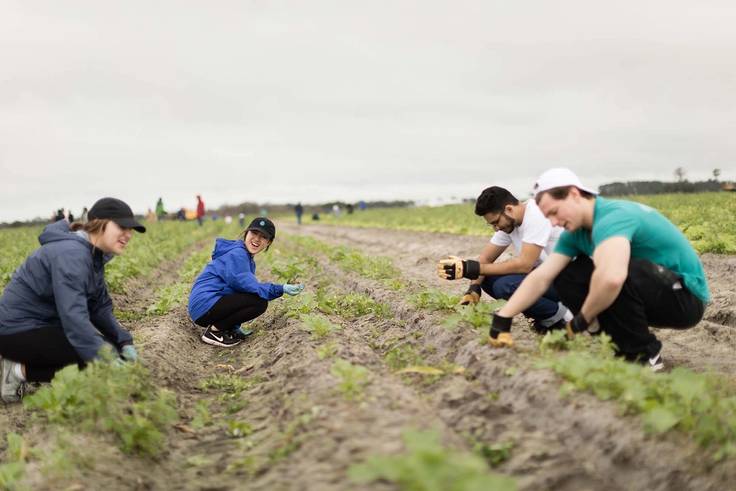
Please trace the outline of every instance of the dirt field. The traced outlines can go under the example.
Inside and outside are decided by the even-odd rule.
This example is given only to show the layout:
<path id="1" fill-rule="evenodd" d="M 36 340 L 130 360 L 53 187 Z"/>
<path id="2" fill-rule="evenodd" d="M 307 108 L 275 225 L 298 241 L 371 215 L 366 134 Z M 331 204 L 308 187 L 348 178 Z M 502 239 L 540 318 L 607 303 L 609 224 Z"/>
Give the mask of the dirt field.
<path id="1" fill-rule="evenodd" d="M 522 490 L 732 490 L 736 468 L 734 460 L 714 465 L 692 441 L 674 432 L 658 438 L 646 435 L 636 417 L 621 416 L 616 405 L 584 394 L 567 399 L 559 395 L 560 380 L 549 371 L 534 368 L 530 355 L 539 340 L 520 319 L 515 322 L 515 350 L 495 350 L 478 342 L 478 333 L 469 329 L 449 330 L 441 326 L 442 316 L 418 310 L 406 301 L 411 291 L 391 291 L 377 282 L 343 271 L 323 257 L 319 257 L 325 278 L 338 290 L 364 293 L 391 308 L 391 316 L 379 319 L 369 316 L 351 320 L 332 315 L 330 320 L 343 328 L 331 337 L 339 357 L 369 369 L 369 382 L 359 400 L 348 401 L 336 390 L 337 378 L 331 373 L 332 359 L 320 359 L 315 348 L 322 344 L 303 330 L 298 320 L 286 317 L 277 300 L 271 303 L 268 312 L 254 323 L 255 336 L 230 351 L 206 346 L 199 341 L 200 330 L 189 323 L 183 305 L 166 315 L 130 324 L 146 365 L 159 383 L 177 392 L 181 422 L 170 432 L 170 450 L 157 461 L 124 456 L 108 441 L 78 437 L 76 441 L 89 447 L 90 467 L 64 482 L 46 480 L 31 471 L 33 489 L 351 490 L 398 489 L 388 484 L 355 485 L 346 476 L 347 467 L 374 454 L 394 453 L 402 450 L 401 433 L 408 428 L 436 429 L 449 447 L 470 450 L 472 441 L 485 443 L 512 442 L 511 456 L 494 470 L 515 478 Z M 435 260 L 450 253 L 468 257 L 476 255 L 486 241 L 482 238 L 395 231 L 311 226 L 283 226 L 284 232 L 308 234 L 328 243 L 350 245 L 370 255 L 390 257 L 413 289 L 432 287 L 459 294 L 465 285 L 437 280 L 434 271 Z M 684 366 L 699 370 L 712 369 L 732 376 L 736 371 L 736 293 L 731 279 L 736 271 L 736 257 L 703 256 L 714 299 L 698 327 L 684 331 L 659 330 L 668 366 Z M 411 345 L 429 365 L 453 364 L 465 370 L 441 377 L 396 374 L 386 363 L 385 354 L 398 344 Z M 200 382 L 218 373 L 239 375 L 248 384 L 241 395 L 247 404 L 235 407 L 217 391 L 200 389 Z M 171 263 L 158 275 L 115 302 L 129 310 L 144 310 L 155 288 L 171 280 L 177 264 Z M 19 406 L 2 408 L 1 425 L 22 432 L 27 423 Z M 254 431 L 244 438 L 231 438 L 216 421 L 246 421 Z M 202 400 L 209 400 L 214 424 L 194 429 L 191 423 Z"/>

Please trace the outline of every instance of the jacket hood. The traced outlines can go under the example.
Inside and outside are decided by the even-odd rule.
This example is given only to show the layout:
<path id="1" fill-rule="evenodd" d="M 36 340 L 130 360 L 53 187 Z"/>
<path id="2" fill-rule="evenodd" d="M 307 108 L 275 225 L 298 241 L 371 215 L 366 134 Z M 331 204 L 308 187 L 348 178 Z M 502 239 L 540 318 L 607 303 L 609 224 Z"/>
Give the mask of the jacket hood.
<path id="1" fill-rule="evenodd" d="M 238 248 L 243 249 L 250 257 L 250 255 L 245 247 L 245 244 L 240 240 L 230 240 L 221 238 L 217 238 L 216 241 L 212 256 L 213 259 L 216 259 L 233 250 Z"/>
<path id="2" fill-rule="evenodd" d="M 64 240 L 72 240 L 91 246 L 87 240 L 70 230 L 68 222 L 65 220 L 60 220 L 47 226 L 39 236 L 39 241 L 41 245 Z"/>

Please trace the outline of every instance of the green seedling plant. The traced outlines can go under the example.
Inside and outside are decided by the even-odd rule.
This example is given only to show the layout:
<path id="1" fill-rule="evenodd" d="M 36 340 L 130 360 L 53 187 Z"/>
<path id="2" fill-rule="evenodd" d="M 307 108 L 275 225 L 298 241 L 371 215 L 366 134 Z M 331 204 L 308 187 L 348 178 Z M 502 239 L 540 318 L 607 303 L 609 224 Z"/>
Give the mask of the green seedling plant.
<path id="1" fill-rule="evenodd" d="M 475 444 L 473 449 L 475 453 L 483 458 L 487 462 L 490 467 L 496 467 L 498 466 L 510 458 L 512 450 L 514 446 L 513 442 L 506 442 L 491 444 L 481 443 L 479 442 Z"/>
<path id="2" fill-rule="evenodd" d="M 556 333 L 548 333 L 543 341 L 545 357 L 540 366 L 552 369 L 567 381 L 562 388 L 564 394 L 580 391 L 589 391 L 601 400 L 616 400 L 626 414 L 640 414 L 647 431 L 659 434 L 676 429 L 689 435 L 701 446 L 712 451 L 713 458 L 718 460 L 736 455 L 736 390 L 733 384 L 716 374 L 698 373 L 678 366 L 669 373 L 654 373 L 647 367 L 625 361 L 614 356 L 614 346 L 608 336 L 604 334 L 595 337 L 577 336 L 575 342 L 561 347 L 567 350 L 560 353 L 554 352 L 553 347 L 560 347 Z"/>
<path id="3" fill-rule="evenodd" d="M 197 402 L 194 408 L 194 416 L 191 421 L 191 427 L 196 430 L 209 426 L 213 424 L 213 420 L 209 403 L 207 400 L 201 400 Z"/>
<path id="4" fill-rule="evenodd" d="M 414 294 L 410 296 L 410 302 L 416 307 L 422 309 L 436 311 L 454 311 L 460 301 L 460 295 L 449 294 L 437 289 L 429 289 Z"/>
<path id="5" fill-rule="evenodd" d="M 339 379 L 338 389 L 346 400 L 358 400 L 362 398 L 365 387 L 370 383 L 370 373 L 367 368 L 359 365 L 352 365 L 349 361 L 342 359 L 338 359 L 332 364 L 331 373 Z"/>
<path id="6" fill-rule="evenodd" d="M 337 344 L 333 341 L 331 341 L 323 344 L 316 348 L 316 352 L 319 359 L 322 360 L 332 358 L 337 354 L 338 348 Z"/>
<path id="7" fill-rule="evenodd" d="M 453 329 L 460 325 L 467 326 L 476 329 L 489 329 L 493 312 L 503 305 L 506 301 L 495 301 L 491 302 L 481 302 L 477 304 L 465 306 L 455 305 L 455 314 L 451 315 L 444 321 L 443 325 L 449 329 Z"/>
<path id="8" fill-rule="evenodd" d="M 321 339 L 326 337 L 335 331 L 340 330 L 341 326 L 333 323 L 323 316 L 318 314 L 305 314 L 300 317 L 300 319 L 303 325 L 303 329 L 311 334 L 313 339 Z"/>
<path id="9" fill-rule="evenodd" d="M 254 432 L 251 425 L 246 422 L 242 421 L 234 420 L 228 420 L 225 424 L 225 431 L 228 436 L 232 438 L 242 438 L 248 436 Z"/>
<path id="10" fill-rule="evenodd" d="M 394 371 L 400 370 L 413 365 L 421 365 L 424 363 L 422 357 L 418 354 L 413 346 L 407 343 L 402 343 L 396 345 L 387 351 L 384 360 L 390 369 Z"/>
<path id="11" fill-rule="evenodd" d="M 351 465 L 348 472 L 350 479 L 357 484 L 368 484 L 378 481 L 387 481 L 396 485 L 401 489 L 413 491 L 512 491 L 517 489 L 515 481 L 511 478 L 490 471 L 484 459 L 475 454 L 446 448 L 440 442 L 436 432 L 412 431 L 404 431 L 403 438 L 406 451 L 401 455 L 373 456 L 363 463 Z"/>
<path id="12" fill-rule="evenodd" d="M 10 490 L 23 489 L 20 484 L 25 474 L 26 463 L 29 453 L 29 448 L 22 436 L 13 432 L 9 432 L 6 437 L 7 441 L 7 446 L 2 464 L 0 464 L 0 489 L 6 489 Z"/>
<path id="13" fill-rule="evenodd" d="M 26 408 L 35 412 L 49 423 L 64 428 L 100 433 L 110 433 L 116 436 L 120 448 L 125 452 L 151 456 L 157 455 L 165 448 L 167 427 L 177 418 L 174 395 L 169 391 L 157 388 L 147 369 L 139 363 L 119 363 L 112 360 L 112 354 L 106 354 L 102 360 L 90 363 L 83 371 L 75 365 L 69 366 L 57 372 L 53 381 L 25 399 L 24 404 Z"/>

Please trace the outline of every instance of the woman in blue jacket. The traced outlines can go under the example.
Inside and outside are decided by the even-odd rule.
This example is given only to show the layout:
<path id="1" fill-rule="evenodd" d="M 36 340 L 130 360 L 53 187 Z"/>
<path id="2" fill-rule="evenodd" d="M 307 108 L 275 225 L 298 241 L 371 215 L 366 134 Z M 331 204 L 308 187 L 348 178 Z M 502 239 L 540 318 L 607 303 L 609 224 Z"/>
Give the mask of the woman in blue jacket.
<path id="1" fill-rule="evenodd" d="M 88 212 L 88 222 L 70 224 L 64 219 L 46 227 L 39 237 L 41 245 L 15 272 L 0 298 L 0 355 L 2 359 L 1 397 L 4 402 L 13 402 L 22 399 L 25 381 L 49 382 L 58 370 L 70 364 L 77 364 L 82 367 L 97 356 L 101 347 L 106 344 L 112 345 L 125 360 L 134 361 L 137 357 L 131 335 L 118 322 L 114 316 L 104 277 L 104 265 L 114 256 L 123 252 L 132 236 L 132 230 L 144 233 L 146 228 L 136 221 L 129 206 L 118 199 L 102 198 L 96 202 Z"/>
<path id="2" fill-rule="evenodd" d="M 207 328 L 200 339 L 207 344 L 223 347 L 231 347 L 240 343 L 251 332 L 244 332 L 239 326 L 261 315 L 266 311 L 269 301 L 286 294 L 295 295 L 303 290 L 303 285 L 260 283 L 255 276 L 256 265 L 254 259 L 255 255 L 267 249 L 275 238 L 275 227 L 272 221 L 264 217 L 258 217 L 252 221 L 244 233 L 242 241 L 217 238 L 211 260 L 200 275 L 196 279 L 190 294 L 188 309 L 190 316 L 198 326 Z"/>

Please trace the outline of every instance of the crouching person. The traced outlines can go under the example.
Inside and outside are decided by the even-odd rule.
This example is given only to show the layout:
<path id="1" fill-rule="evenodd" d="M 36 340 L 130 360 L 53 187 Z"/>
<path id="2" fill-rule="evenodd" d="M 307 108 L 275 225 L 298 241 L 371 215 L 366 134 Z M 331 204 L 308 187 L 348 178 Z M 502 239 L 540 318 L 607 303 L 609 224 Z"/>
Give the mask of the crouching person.
<path id="1" fill-rule="evenodd" d="M 253 320 L 266 312 L 268 301 L 281 297 L 284 293 L 295 296 L 303 290 L 303 285 L 260 283 L 255 276 L 256 266 L 254 256 L 268 249 L 275 238 L 276 232 L 274 223 L 266 217 L 259 217 L 254 219 L 238 240 L 216 239 L 212 259 L 196 279 L 190 294 L 188 308 L 190 316 L 197 325 L 206 328 L 201 337 L 202 341 L 211 345 L 223 347 L 234 347 L 253 332 L 242 329 L 241 324 Z"/>
<path id="2" fill-rule="evenodd" d="M 438 263 L 437 272 L 441 279 L 458 279 L 463 277 L 473 280 L 461 301 L 462 304 L 477 303 L 483 290 L 492 298 L 509 300 L 528 273 L 540 265 L 553 251 L 562 229 L 552 225 L 539 209 L 534 199 L 522 203 L 506 189 L 494 186 L 484 190 L 475 202 L 475 214 L 483 218 L 495 231 L 489 242 L 480 253 L 479 261 L 463 260 L 453 256 Z M 573 316 L 560 300 L 554 288 L 550 287 L 533 303 L 524 310 L 524 315 L 534 320 L 533 327 L 540 334 L 552 329 L 562 328 Z M 517 256 L 502 262 L 495 262 L 511 244 Z"/>
<path id="3" fill-rule="evenodd" d="M 536 200 L 541 210 L 552 222 L 565 228 L 551 257 L 527 278 L 508 302 L 494 316 L 490 335 L 497 344 L 507 344 L 512 317 L 525 309 L 553 283 L 562 300 L 576 315 L 566 326 L 569 337 L 584 331 L 594 332 L 600 329 L 610 335 L 621 356 L 647 364 L 655 371 L 665 368 L 661 352 L 662 344 L 648 327 L 690 328 L 698 323 L 710 298 L 707 282 L 699 257 L 680 230 L 656 210 L 638 203 L 603 198 L 582 185 L 577 176 L 567 169 L 551 169 L 541 176 L 535 186 Z"/>
<path id="4" fill-rule="evenodd" d="M 0 300 L 0 355 L 2 359 L 2 378 L 1 393 L 3 402 L 14 402 L 22 399 L 25 382 L 49 382 L 57 371 L 68 365 L 76 364 L 81 367 L 95 358 L 104 344 L 111 344 L 124 360 L 134 361 L 137 357 L 131 335 L 116 320 L 104 278 L 105 265 L 113 256 L 123 253 L 131 238 L 133 229 L 143 234 L 146 228 L 136 221 L 129 206 L 118 199 L 102 198 L 91 207 L 86 224 L 74 223 L 70 226 L 66 220 L 61 220 L 46 227 L 39 237 L 41 247 L 29 256 L 13 275 Z"/>

